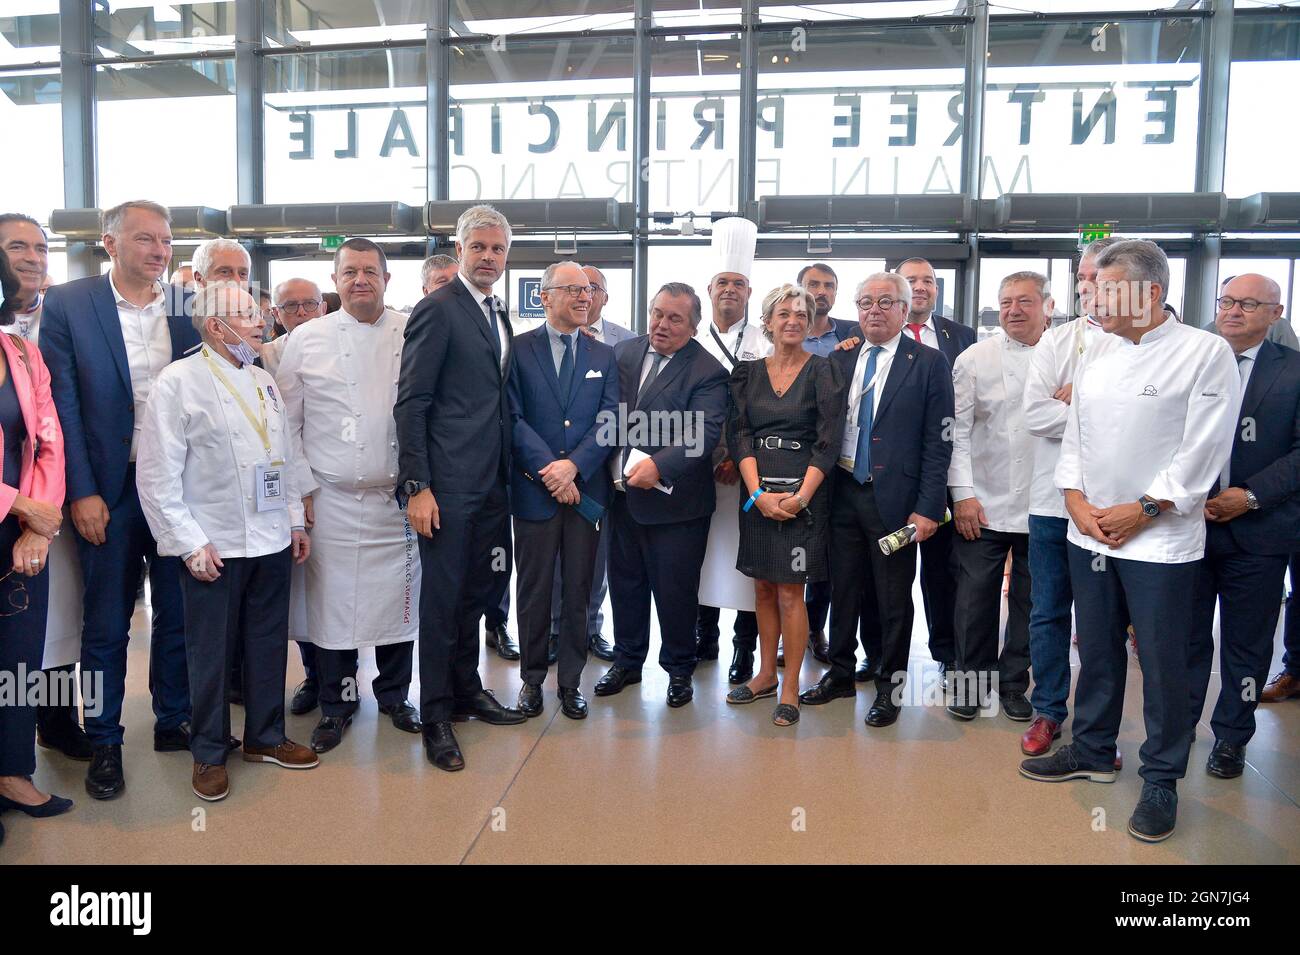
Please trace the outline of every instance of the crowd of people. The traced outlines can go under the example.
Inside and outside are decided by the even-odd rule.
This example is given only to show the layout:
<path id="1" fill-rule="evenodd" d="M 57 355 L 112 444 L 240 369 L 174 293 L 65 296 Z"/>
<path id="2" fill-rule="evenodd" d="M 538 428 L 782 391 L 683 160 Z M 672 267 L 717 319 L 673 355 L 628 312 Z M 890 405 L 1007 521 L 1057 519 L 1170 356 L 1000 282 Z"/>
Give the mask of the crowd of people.
<path id="1" fill-rule="evenodd" d="M 1138 754 L 1143 786 L 1128 832 L 1150 843 L 1168 838 L 1212 668 L 1217 607 L 1221 681 L 1206 772 L 1226 780 L 1242 774 L 1258 702 L 1300 697 L 1300 598 L 1287 603 L 1284 671 L 1268 681 L 1287 572 L 1300 583 L 1300 359 L 1274 281 L 1251 273 L 1223 284 L 1211 329 L 1184 324 L 1167 306 L 1169 263 L 1155 242 L 1109 238 L 1082 250 L 1075 318 L 1054 325 L 1055 300 L 1043 274 L 1014 271 L 999 283 L 999 329 L 986 337 L 937 313 L 938 283 L 931 263 L 916 258 L 853 282 L 856 321 L 834 318 L 841 279 L 827 263 L 812 263 L 750 308 L 757 228 L 739 217 L 714 222 L 705 306 L 692 284 L 667 282 L 651 298 L 645 336 L 610 320 L 604 274 L 574 261 L 555 261 L 541 278 L 542 325 L 518 334 L 494 288 L 506 268 L 511 224 L 487 204 L 462 214 L 452 255 L 433 255 L 422 267 L 423 298 L 408 316 L 385 305 L 389 265 L 379 244 L 351 237 L 334 253 L 332 293 L 296 277 L 259 299 L 247 250 L 232 239 L 211 239 L 173 277 L 169 210 L 137 200 L 103 212 L 107 273 L 48 288 L 48 239 L 36 220 L 0 214 L 4 334 L 0 334 L 1 543 L 13 566 L 0 581 L 0 675 L 67 690 L 0 705 L 0 808 L 45 818 L 73 805 L 35 787 L 36 746 L 88 763 L 87 794 L 107 800 L 125 791 L 122 715 L 130 622 L 147 576 L 155 750 L 190 752 L 194 794 L 215 801 L 230 793 L 229 757 L 307 770 L 342 742 L 360 704 L 358 650 L 375 648 L 374 703 L 399 731 L 421 735 L 430 763 L 449 772 L 466 766 L 454 723 L 520 724 L 545 712 L 543 685 L 554 665 L 559 712 L 577 721 L 589 714 L 581 683 L 589 654 L 611 663 L 594 685 L 599 698 L 641 682 L 656 613 L 669 708 L 692 702 L 696 664 L 719 657 L 720 610 L 735 611 L 729 705 L 774 698 L 776 726 L 875 683 L 866 725 L 887 728 L 907 705 L 917 563 L 940 703 L 955 720 L 1002 716 L 1023 723 L 1021 775 L 1035 781 L 1115 780 L 1130 638 L 1140 658 L 1145 739 Z M 522 688 L 510 706 L 480 680 L 480 631 L 489 650 L 519 663 Z M 292 692 L 291 713 L 321 712 L 305 744 L 284 733 L 288 641 L 297 641 L 306 677 Z M 1080 660 L 1069 742 L 1057 746 L 1069 713 L 1072 632 Z M 828 666 L 814 686 L 797 685 L 805 651 Z M 519 642 L 506 630 L 512 576 Z M 232 735 L 231 704 L 243 706 L 242 740 Z M 606 594 L 613 609 L 612 645 L 603 632 Z"/>

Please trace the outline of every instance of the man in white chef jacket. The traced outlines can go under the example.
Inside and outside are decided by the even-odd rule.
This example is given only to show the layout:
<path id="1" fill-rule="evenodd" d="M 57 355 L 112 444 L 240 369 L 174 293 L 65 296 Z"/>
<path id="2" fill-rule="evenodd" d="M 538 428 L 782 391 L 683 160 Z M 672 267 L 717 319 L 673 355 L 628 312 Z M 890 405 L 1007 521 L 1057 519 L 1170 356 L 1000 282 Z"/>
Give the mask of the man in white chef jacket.
<path id="1" fill-rule="evenodd" d="M 714 473 L 717 504 L 711 524 L 705 561 L 701 572 L 696 633 L 698 659 L 717 659 L 720 607 L 736 610 L 733 641 L 734 654 L 728 677 L 731 683 L 743 683 L 751 678 L 758 631 L 752 582 L 735 568 L 739 544 L 739 471 L 721 442 L 714 453 Z M 757 225 L 741 217 L 728 217 L 713 223 L 711 248 L 715 270 L 708 287 L 712 319 L 697 330 L 696 340 L 731 373 L 739 362 L 765 358 L 774 348 L 762 333 L 761 323 L 748 320 L 747 307 L 752 291 L 749 281 L 757 242 Z"/>
<path id="2" fill-rule="evenodd" d="M 79 722 L 76 698 L 76 663 L 80 660 L 82 620 L 82 577 L 74 533 L 61 533 L 50 542 L 48 560 L 50 587 L 42 668 L 46 671 L 49 686 L 69 689 L 73 697 L 51 701 L 37 706 L 37 742 L 44 748 L 56 750 L 69 758 L 81 761 L 91 759 L 92 747 Z M 0 254 L 4 254 L 21 283 L 19 302 L 10 325 L 0 326 L 0 332 L 11 333 L 38 346 L 43 297 L 41 290 L 48 278 L 48 240 L 37 220 L 20 213 L 0 213 Z M 64 531 L 72 527 L 65 514 Z"/>
<path id="3" fill-rule="evenodd" d="M 307 769 L 319 764 L 310 749 L 285 738 L 284 689 L 291 562 L 305 560 L 310 550 L 295 474 L 284 404 L 269 374 L 254 365 L 264 323 L 255 300 L 236 283 L 211 283 L 198 290 L 192 303 L 194 326 L 203 339 L 199 350 L 165 368 L 157 379 L 143 421 L 135 475 L 142 509 L 162 555 L 183 557 L 187 572 L 182 575 L 186 653 L 191 699 L 192 791 L 211 802 L 228 795 L 227 756 L 231 722 L 226 693 L 234 640 L 243 645 L 245 684 L 244 761 L 274 763 L 286 768 Z"/>
<path id="4" fill-rule="evenodd" d="M 954 547 L 958 569 L 955 618 L 957 666 L 947 710 L 956 719 L 973 719 L 996 691 L 1002 712 L 1013 721 L 1028 721 L 1033 713 L 1028 701 L 1030 588 L 1028 517 L 1034 461 L 1032 440 L 1023 418 L 1023 394 L 1032 355 L 1050 320 L 1053 302 L 1044 275 L 1027 271 L 1008 274 L 999 286 L 999 320 L 1003 334 L 988 336 L 959 354 L 953 370 L 955 401 L 953 448 L 948 481 L 957 535 Z M 999 655 L 1000 603 L 1004 568 L 1009 553 L 1012 561 L 1005 638 Z"/>
<path id="5" fill-rule="evenodd" d="M 1130 620 L 1141 637 L 1143 710 L 1146 738 L 1139 752 L 1144 789 L 1127 828 L 1136 839 L 1158 843 L 1174 833 L 1177 807 L 1176 781 L 1185 774 L 1193 728 L 1189 650 L 1196 636 L 1193 601 L 1205 539 L 1204 504 L 1231 451 L 1240 381 L 1231 349 L 1220 337 L 1174 320 L 1162 307 L 1170 272 L 1165 254 L 1150 240 L 1128 240 L 1106 248 L 1098 258 L 1096 316 L 1106 334 L 1081 358 L 1055 478 L 1071 518 L 1068 547 L 1081 665 L 1076 691 L 1072 744 L 1021 764 L 1021 774 L 1034 780 L 1057 781 L 1079 778 L 1112 782 L 1127 672 L 1126 627 Z"/>
<path id="6" fill-rule="evenodd" d="M 358 648 L 374 647 L 378 674 L 371 685 L 380 710 L 402 731 L 420 733 L 418 712 L 407 699 L 411 680 L 413 643 L 418 633 L 420 569 L 416 537 L 396 501 L 397 443 L 392 415 L 407 317 L 383 305 L 389 275 L 384 251 L 369 239 L 351 238 L 336 250 L 334 280 L 343 308 L 295 329 L 286 347 L 277 378 L 286 400 L 308 520 L 312 524 L 313 554 L 306 566 L 307 633 L 315 648 L 322 717 L 312 735 L 312 749 L 325 753 L 339 744 L 360 703 L 357 682 Z"/>

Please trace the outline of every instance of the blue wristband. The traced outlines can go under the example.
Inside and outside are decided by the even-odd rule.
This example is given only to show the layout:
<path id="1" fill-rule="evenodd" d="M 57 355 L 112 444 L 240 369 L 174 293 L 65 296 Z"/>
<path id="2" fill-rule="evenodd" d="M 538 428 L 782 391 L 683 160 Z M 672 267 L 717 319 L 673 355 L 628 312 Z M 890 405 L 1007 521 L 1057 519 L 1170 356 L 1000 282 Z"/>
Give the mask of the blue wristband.
<path id="1" fill-rule="evenodd" d="M 747 502 L 743 506 L 742 511 L 749 512 L 760 495 L 765 492 L 763 490 L 760 486 L 749 498 Z"/>

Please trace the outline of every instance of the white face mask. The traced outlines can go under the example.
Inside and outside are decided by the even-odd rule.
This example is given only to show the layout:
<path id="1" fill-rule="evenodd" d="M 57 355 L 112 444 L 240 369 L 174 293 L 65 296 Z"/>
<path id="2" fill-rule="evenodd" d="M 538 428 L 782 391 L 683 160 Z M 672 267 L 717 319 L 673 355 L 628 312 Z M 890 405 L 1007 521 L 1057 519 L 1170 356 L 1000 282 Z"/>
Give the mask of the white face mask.
<path id="1" fill-rule="evenodd" d="M 219 323 L 236 336 L 237 341 L 233 344 L 223 343 L 232 356 L 242 365 L 250 365 L 254 364 L 258 356 L 256 352 L 237 332 L 221 319 L 217 318 Z"/>

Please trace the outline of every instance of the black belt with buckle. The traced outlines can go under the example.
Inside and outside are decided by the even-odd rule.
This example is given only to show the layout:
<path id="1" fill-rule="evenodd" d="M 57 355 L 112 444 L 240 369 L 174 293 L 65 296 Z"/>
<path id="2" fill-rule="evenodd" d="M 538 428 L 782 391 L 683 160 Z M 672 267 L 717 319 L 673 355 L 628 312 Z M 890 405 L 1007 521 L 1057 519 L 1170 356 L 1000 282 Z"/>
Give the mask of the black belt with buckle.
<path id="1" fill-rule="evenodd" d="M 762 438 L 753 438 L 753 447 L 756 449 L 761 448 L 770 450 L 774 449 L 799 450 L 804 446 L 801 442 L 781 438 L 777 436 L 769 436 Z"/>

